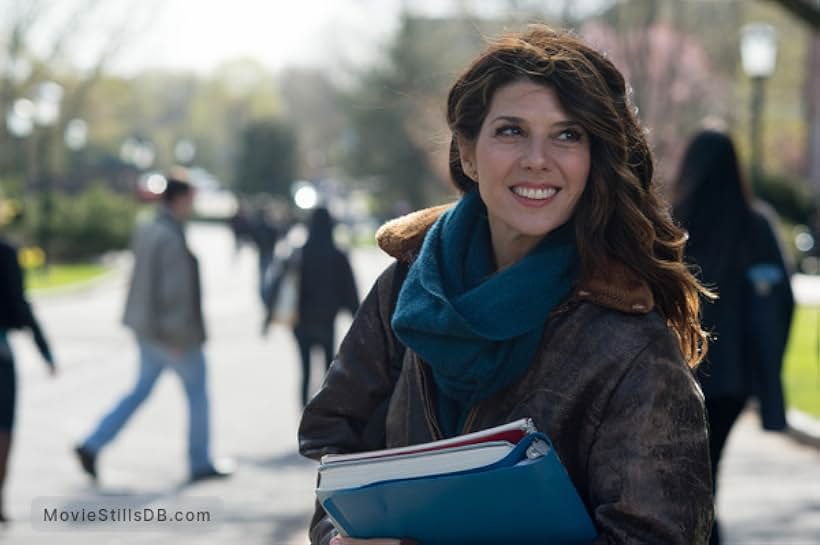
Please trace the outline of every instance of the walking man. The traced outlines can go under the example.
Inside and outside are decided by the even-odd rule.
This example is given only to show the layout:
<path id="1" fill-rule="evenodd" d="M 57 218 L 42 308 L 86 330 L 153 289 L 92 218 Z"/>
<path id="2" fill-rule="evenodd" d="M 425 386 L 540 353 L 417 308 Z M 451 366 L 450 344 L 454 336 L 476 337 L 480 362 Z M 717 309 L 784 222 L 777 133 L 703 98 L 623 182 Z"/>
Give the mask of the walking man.
<path id="1" fill-rule="evenodd" d="M 123 323 L 134 332 L 139 349 L 139 375 L 135 385 L 100 422 L 94 431 L 75 450 L 83 468 L 93 479 L 97 477 L 96 459 L 101 449 L 113 439 L 149 394 L 162 371 L 168 369 L 177 374 L 183 383 L 187 399 L 189 414 L 188 454 L 192 481 L 230 475 L 229 471 L 214 464 L 209 453 L 209 413 L 203 345 L 206 338 L 202 311 L 198 262 L 187 246 L 183 225 L 192 212 L 194 191 L 183 171 L 175 171 L 167 180 L 167 185 L 155 218 L 138 229 L 133 242 L 134 262 Z"/>

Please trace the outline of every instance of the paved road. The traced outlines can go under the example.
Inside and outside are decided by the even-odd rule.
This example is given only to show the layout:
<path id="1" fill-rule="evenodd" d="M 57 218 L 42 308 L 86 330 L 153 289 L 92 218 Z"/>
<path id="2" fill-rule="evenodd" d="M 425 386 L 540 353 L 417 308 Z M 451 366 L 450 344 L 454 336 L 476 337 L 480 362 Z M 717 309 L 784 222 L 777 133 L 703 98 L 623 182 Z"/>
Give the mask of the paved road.
<path id="1" fill-rule="evenodd" d="M 134 379 L 136 351 L 129 333 L 119 325 L 125 278 L 116 274 L 89 290 L 38 297 L 35 305 L 53 343 L 63 371 L 55 381 L 47 377 L 28 338 L 17 335 L 12 340 L 17 353 L 20 388 L 18 427 L 6 495 L 9 514 L 17 521 L 0 532 L 0 544 L 26 545 L 51 543 L 117 545 L 152 543 L 216 544 L 229 543 L 302 545 L 306 542 L 304 529 L 312 509 L 312 494 L 315 466 L 296 455 L 295 441 L 299 407 L 297 399 L 298 370 L 296 349 L 288 331 L 279 328 L 262 340 L 257 328 L 261 316 L 255 294 L 255 256 L 248 248 L 234 259 L 229 231 L 216 226 L 196 226 L 190 230 L 191 243 L 202 264 L 210 340 L 207 350 L 213 418 L 213 447 L 216 454 L 238 459 L 239 472 L 229 480 L 185 486 L 185 406 L 180 386 L 171 376 L 161 378 L 152 396 L 100 459 L 101 484 L 95 488 L 80 472 L 69 450 Z M 720 508 L 729 543 L 795 545 L 820 544 L 820 451 L 796 446 L 783 436 L 761 433 L 752 417 L 747 415 L 730 439 L 721 484 Z M 218 522 L 206 532 L 188 534 L 177 530 L 137 531 L 132 523 L 125 532 L 103 533 L 74 528 L 56 533 L 33 530 L 30 520 L 32 500 L 47 497 L 58 506 L 76 500 L 98 501 L 110 506 L 136 495 L 144 505 L 173 506 L 204 497 L 221 499 L 224 507 Z M 354 264 L 362 294 L 387 261 L 376 250 L 355 251 Z"/>

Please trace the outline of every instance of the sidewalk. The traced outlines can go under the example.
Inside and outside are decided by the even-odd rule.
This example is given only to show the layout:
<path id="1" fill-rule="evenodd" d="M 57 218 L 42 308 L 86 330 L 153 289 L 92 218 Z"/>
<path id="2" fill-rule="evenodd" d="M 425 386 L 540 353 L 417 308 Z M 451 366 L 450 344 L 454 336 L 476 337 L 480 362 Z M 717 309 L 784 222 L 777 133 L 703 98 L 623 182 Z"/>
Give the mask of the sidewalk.
<path id="1" fill-rule="evenodd" d="M 808 446 L 820 449 L 820 421 L 812 416 L 793 409 L 787 413 L 787 420 L 790 428 L 788 433 L 795 441 Z M 820 306 L 820 276 L 800 274 L 794 274 L 792 278 L 792 288 L 796 304 L 805 306 Z M 820 536 L 816 542 L 820 543 Z"/>
<path id="2" fill-rule="evenodd" d="M 752 408 L 746 410 L 731 433 L 721 465 L 718 487 L 717 508 L 725 545 L 820 545 L 820 421 L 799 411 L 790 410 L 788 416 L 790 430 L 786 433 L 765 432 L 761 428 L 756 410 Z M 791 280 L 797 304 L 820 306 L 820 277 L 797 274 Z"/>
<path id="3" fill-rule="evenodd" d="M 721 465 L 718 489 L 718 515 L 723 533 L 724 545 L 817 545 L 820 541 L 820 448 L 797 444 L 786 434 L 762 431 L 757 414 L 748 409 L 741 417 L 731 434 Z"/>

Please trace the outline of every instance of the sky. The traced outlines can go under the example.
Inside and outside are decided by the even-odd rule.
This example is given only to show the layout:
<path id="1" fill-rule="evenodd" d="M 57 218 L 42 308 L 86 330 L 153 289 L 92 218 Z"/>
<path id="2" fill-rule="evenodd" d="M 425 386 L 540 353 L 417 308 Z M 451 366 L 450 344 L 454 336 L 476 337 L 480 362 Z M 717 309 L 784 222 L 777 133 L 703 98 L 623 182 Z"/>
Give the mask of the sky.
<path id="1" fill-rule="evenodd" d="M 45 53 L 60 31 L 71 28 L 73 34 L 63 55 L 72 63 L 82 67 L 93 64 L 112 33 L 123 38 L 124 47 L 114 56 L 109 68 L 116 73 L 129 74 L 148 68 L 179 69 L 207 73 L 224 61 L 247 57 L 256 59 L 274 71 L 288 65 L 312 65 L 329 66 L 342 60 L 363 63 L 376 58 L 396 26 L 402 7 L 434 16 L 450 13 L 462 3 L 478 14 L 497 13 L 500 5 L 508 6 L 509 2 L 491 0 L 98 0 L 91 15 L 73 28 L 66 22 L 77 7 L 94 0 L 35 0 L 47 9 L 48 16 L 35 25 L 32 44 L 40 53 Z M 569 0 L 582 9 L 593 9 L 612 0 Z M 34 0 L 0 0 L 0 4 L 21 6 L 34 5 Z M 518 4 L 557 5 L 555 0 L 529 1 L 521 0 Z"/>
<path id="2" fill-rule="evenodd" d="M 156 23 L 139 40 L 142 44 L 131 53 L 123 55 L 116 68 L 127 71 L 146 66 L 160 66 L 206 72 L 225 60 L 247 57 L 256 59 L 269 68 L 277 69 L 290 64 L 325 64 L 335 55 L 365 56 L 367 49 L 376 47 L 395 28 L 399 2 L 388 0 L 165 0 L 157 10 Z"/>

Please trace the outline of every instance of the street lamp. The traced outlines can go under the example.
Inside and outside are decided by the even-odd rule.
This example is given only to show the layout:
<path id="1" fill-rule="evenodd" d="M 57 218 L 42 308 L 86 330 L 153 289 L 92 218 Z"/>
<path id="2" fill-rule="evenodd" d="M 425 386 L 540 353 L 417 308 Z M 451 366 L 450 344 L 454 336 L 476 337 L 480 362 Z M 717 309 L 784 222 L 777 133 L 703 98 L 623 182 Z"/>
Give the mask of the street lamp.
<path id="1" fill-rule="evenodd" d="M 60 111 L 63 94 L 63 88 L 57 82 L 47 81 L 35 86 L 33 99 L 34 107 L 34 123 L 43 128 L 44 135 L 41 155 L 42 161 L 42 172 L 41 176 L 43 180 L 42 215 L 40 222 L 40 245 L 46 256 L 46 264 L 49 264 L 51 257 L 51 240 L 53 232 L 54 192 L 54 186 L 53 173 L 51 169 L 52 139 L 52 133 L 50 129 L 60 121 Z"/>
<path id="2" fill-rule="evenodd" d="M 120 148 L 120 157 L 125 163 L 134 167 L 138 170 L 143 171 L 151 167 L 154 163 L 156 157 L 156 153 L 154 147 L 151 143 L 140 138 L 132 137 L 128 137 L 122 144 Z"/>
<path id="3" fill-rule="evenodd" d="M 87 143 L 88 135 L 88 124 L 83 120 L 78 118 L 74 118 L 67 123 L 64 133 L 64 141 L 66 146 L 71 150 L 77 152 L 83 149 Z"/>
<path id="4" fill-rule="evenodd" d="M 70 173 L 72 172 L 75 184 L 83 184 L 85 175 L 85 155 L 83 152 L 88 142 L 89 125 L 85 120 L 78 118 L 73 118 L 66 123 L 63 134 L 63 140 L 66 147 L 69 151 L 68 157 Z"/>
<path id="5" fill-rule="evenodd" d="M 47 81 L 39 84 L 34 88 L 31 98 L 20 98 L 14 101 L 12 107 L 6 114 L 6 126 L 10 133 L 20 139 L 28 138 L 27 153 L 27 180 L 24 191 L 27 197 L 33 185 L 42 180 L 41 216 L 39 222 L 37 237 L 41 248 L 48 254 L 52 232 L 53 200 L 53 184 L 50 159 L 50 129 L 59 122 L 60 108 L 64 90 L 57 82 Z"/>
<path id="6" fill-rule="evenodd" d="M 762 173 L 762 137 L 761 116 L 764 100 L 764 84 L 774 71 L 776 63 L 777 43 L 777 38 L 775 29 L 772 25 L 764 23 L 751 23 L 744 26 L 741 30 L 740 51 L 743 70 L 752 81 L 752 95 L 750 107 L 751 181 L 754 189 L 758 189 Z"/>
<path id="7" fill-rule="evenodd" d="M 291 183 L 291 191 L 293 200 L 299 209 L 304 210 L 310 210 L 317 206 L 319 202 L 319 195 L 314 185 L 307 181 L 299 180 Z"/>
<path id="8" fill-rule="evenodd" d="M 182 138 L 176 142 L 174 149 L 174 155 L 177 162 L 182 165 L 189 165 L 195 156 L 196 152 L 196 146 L 194 142 L 186 138 Z"/>
<path id="9" fill-rule="evenodd" d="M 27 98 L 16 99 L 11 107 L 6 114 L 6 125 L 9 133 L 18 138 L 26 138 L 32 133 L 34 126 L 34 104 Z"/>

